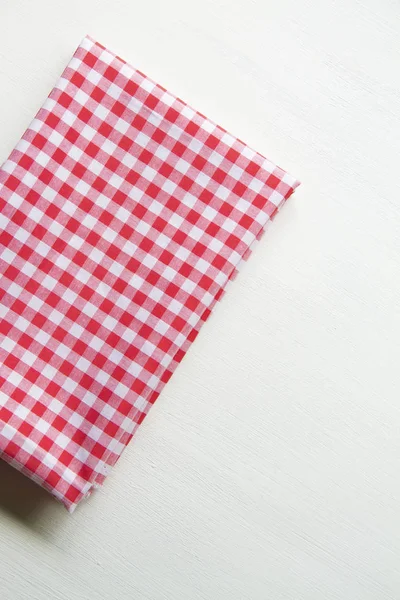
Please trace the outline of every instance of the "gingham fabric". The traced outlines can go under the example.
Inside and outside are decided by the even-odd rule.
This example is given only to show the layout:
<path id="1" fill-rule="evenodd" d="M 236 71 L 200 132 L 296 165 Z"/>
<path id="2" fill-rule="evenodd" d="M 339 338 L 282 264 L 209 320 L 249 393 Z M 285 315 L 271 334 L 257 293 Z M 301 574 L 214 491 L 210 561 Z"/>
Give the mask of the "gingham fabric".
<path id="1" fill-rule="evenodd" d="M 189 347 L 238 266 L 274 214 L 297 185 L 296 180 L 87 36 L 25 134 L 0 171 L 0 456 L 61 500 L 69 511 L 104 480 Z"/>

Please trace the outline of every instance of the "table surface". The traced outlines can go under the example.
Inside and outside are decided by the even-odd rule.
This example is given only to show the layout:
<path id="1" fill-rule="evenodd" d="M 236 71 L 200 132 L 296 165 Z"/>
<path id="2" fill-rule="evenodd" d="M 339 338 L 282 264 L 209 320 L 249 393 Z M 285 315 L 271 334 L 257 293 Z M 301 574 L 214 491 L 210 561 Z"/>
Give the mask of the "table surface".
<path id="1" fill-rule="evenodd" d="M 103 488 L 71 516 L 39 488 L 4 464 L 0 463 L 0 595 L 3 600 L 379 600 L 400 598 L 400 398 L 400 206 L 399 202 L 400 110 L 399 0 L 235 0 L 154 0 L 150 2 L 91 0 L 1 0 L 0 5 L 0 161 L 5 160 L 49 92 L 82 37 L 87 33 L 299 178 L 303 184 L 280 214 L 203 330 Z"/>

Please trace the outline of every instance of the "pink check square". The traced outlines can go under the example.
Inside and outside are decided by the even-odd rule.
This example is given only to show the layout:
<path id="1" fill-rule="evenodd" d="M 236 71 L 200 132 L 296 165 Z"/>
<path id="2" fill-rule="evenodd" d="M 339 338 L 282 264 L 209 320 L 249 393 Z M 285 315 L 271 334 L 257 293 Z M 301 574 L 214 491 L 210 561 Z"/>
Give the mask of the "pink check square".
<path id="1" fill-rule="evenodd" d="M 273 216 L 299 183 L 294 178 L 90 38 L 86 36 L 34 120 L 0 171 L 0 456 L 49 491 L 71 511 L 104 480 L 152 406 L 240 265 Z"/>

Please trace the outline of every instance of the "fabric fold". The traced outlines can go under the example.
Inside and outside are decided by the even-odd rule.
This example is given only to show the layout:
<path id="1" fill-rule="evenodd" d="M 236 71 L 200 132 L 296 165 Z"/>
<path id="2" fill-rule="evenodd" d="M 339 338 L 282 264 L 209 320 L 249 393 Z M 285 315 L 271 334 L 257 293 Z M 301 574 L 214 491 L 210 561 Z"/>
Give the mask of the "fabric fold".
<path id="1" fill-rule="evenodd" d="M 298 184 L 295 179 L 96 42 L 86 37 L 20 142 L 0 170 L 0 456 L 49 491 L 71 512 L 84 497 L 101 485 L 176 368 L 233 276 L 266 226 Z"/>

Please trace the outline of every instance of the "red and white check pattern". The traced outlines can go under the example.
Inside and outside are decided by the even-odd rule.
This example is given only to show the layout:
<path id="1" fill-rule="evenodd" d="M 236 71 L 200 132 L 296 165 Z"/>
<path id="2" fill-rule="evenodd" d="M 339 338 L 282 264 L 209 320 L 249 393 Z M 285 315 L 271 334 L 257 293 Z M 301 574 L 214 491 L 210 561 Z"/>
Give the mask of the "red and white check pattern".
<path id="1" fill-rule="evenodd" d="M 159 86 L 89 37 L 85 38 L 44 105 L 0 171 L 0 453 L 3 458 L 51 492 L 72 512 L 80 500 L 101 484 L 163 388 L 240 263 L 270 219 L 298 184 L 292 177 Z"/>

